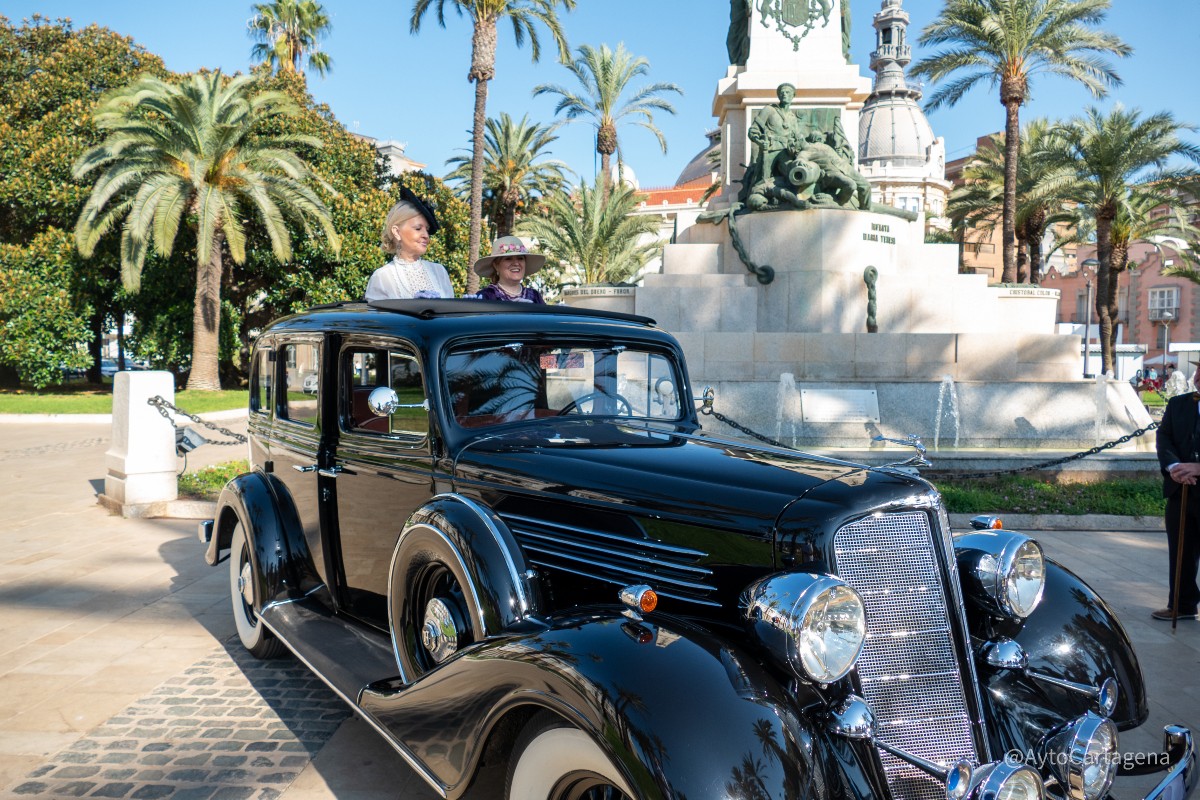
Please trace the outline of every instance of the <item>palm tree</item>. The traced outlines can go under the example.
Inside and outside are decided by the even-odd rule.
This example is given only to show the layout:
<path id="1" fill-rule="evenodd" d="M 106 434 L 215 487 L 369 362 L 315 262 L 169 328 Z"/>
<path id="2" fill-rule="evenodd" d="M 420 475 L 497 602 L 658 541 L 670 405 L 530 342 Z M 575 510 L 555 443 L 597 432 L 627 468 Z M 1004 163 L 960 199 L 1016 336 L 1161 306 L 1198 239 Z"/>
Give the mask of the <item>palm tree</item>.
<path id="1" fill-rule="evenodd" d="M 1044 262 L 1042 243 L 1047 230 L 1056 223 L 1074 223 L 1075 217 L 1066 207 L 1077 176 L 1071 167 L 1050 164 L 1043 155 L 1052 126 L 1045 120 L 1034 120 L 1026 125 L 1021 136 L 1018 163 L 1015 235 L 1017 246 L 1017 267 L 1016 282 L 1039 282 Z M 957 229 L 993 230 L 1002 217 L 1005 174 L 1004 154 L 1006 150 L 1003 135 L 994 135 L 987 146 L 979 148 L 963 172 L 964 184 L 952 192 L 947 208 L 947 215 Z"/>
<path id="2" fill-rule="evenodd" d="M 335 252 L 341 244 L 326 207 L 306 181 L 311 177 L 306 163 L 291 149 L 294 145 L 321 146 L 321 140 L 305 135 L 254 136 L 255 127 L 271 118 L 298 113 L 295 103 L 284 93 L 257 91 L 250 75 L 226 80 L 219 72 L 195 74 L 178 86 L 148 76 L 103 98 L 94 115 L 97 127 L 108 132 L 104 141 L 82 154 L 73 167 L 77 180 L 102 169 L 75 226 L 77 248 L 89 258 L 102 237 L 121 220 L 121 273 L 127 292 L 138 291 L 144 260 L 152 243 L 159 256 L 170 256 L 182 221 L 194 231 L 196 243 L 196 284 L 193 317 L 193 348 L 188 389 L 219 390 L 218 339 L 223 245 L 237 264 L 246 262 L 246 215 L 255 210 L 267 232 L 276 258 L 288 262 L 292 251 L 288 222 L 308 232 L 310 219 L 320 226 Z"/>
<path id="3" fill-rule="evenodd" d="M 565 112 L 566 120 L 590 119 L 596 127 L 596 150 L 601 156 L 600 172 L 606 194 L 611 188 L 610 164 L 612 153 L 619 153 L 617 124 L 627 118 L 634 118 L 634 123 L 648 130 L 656 136 L 664 154 L 668 151 L 664 134 L 653 123 L 653 111 L 658 110 L 674 115 L 675 108 L 661 94 L 669 92 L 684 94 L 676 84 L 662 82 L 650 84 L 639 89 L 627 100 L 622 103 L 622 95 L 628 90 L 633 79 L 648 74 L 650 63 L 643 57 L 633 57 L 621 43 L 614 52 L 605 44 L 596 49 L 584 44 L 578 50 L 579 56 L 567 66 L 582 88 L 582 95 L 559 85 L 543 84 L 534 88 L 533 95 L 554 94 L 562 97 L 555 109 L 556 114 Z"/>
<path id="4" fill-rule="evenodd" d="M 529 37 L 532 61 L 538 62 L 541 52 L 535 22 L 541 22 L 552 34 L 561 60 L 565 62 L 569 59 L 569 48 L 555 9 L 560 5 L 568 11 L 575 7 L 576 0 L 414 0 L 409 31 L 418 33 L 422 19 L 431 6 L 436 6 L 438 23 L 445 28 L 445 7 L 449 4 L 460 16 L 465 13 L 473 22 L 472 61 L 467 80 L 475 83 L 475 98 L 472 134 L 472 157 L 468 259 L 473 261 L 479 252 L 481 233 L 486 114 L 488 82 L 494 78 L 497 37 L 497 23 L 504 17 L 512 22 L 515 42 L 519 47 Z M 468 271 L 467 291 L 472 294 L 478 290 L 479 278 L 473 271 Z"/>
<path id="5" fill-rule="evenodd" d="M 1183 244 L 1186 248 L 1177 253 L 1184 258 L 1184 264 L 1161 269 L 1160 274 L 1167 277 L 1181 277 L 1200 284 L 1200 276 L 1189 266 L 1193 249 L 1200 241 L 1200 230 L 1189 222 L 1184 210 L 1170 193 L 1160 194 L 1151 187 L 1147 187 L 1150 191 L 1132 189 L 1126 201 L 1119 205 L 1117 215 L 1112 223 L 1112 254 L 1107 305 L 1109 318 L 1114 321 L 1114 334 L 1119 313 L 1120 295 L 1119 283 L 1121 275 L 1139 266 L 1130 257 L 1131 247 L 1139 241 L 1155 243 L 1165 240 Z M 1051 252 L 1066 245 L 1094 245 L 1096 241 L 1096 220 L 1091 208 L 1078 205 L 1071 214 L 1069 235 L 1057 237 Z"/>
<path id="6" fill-rule="evenodd" d="M 598 186 L 582 183 L 572 194 L 561 190 L 547 198 L 539 213 L 524 218 L 517 228 L 519 234 L 537 239 L 539 250 L 562 271 L 568 282 L 578 284 L 617 283 L 633 280 L 663 244 L 657 240 L 646 242 L 646 236 L 657 234 L 658 224 L 654 217 L 632 214 L 640 199 L 631 187 L 619 184 L 606 196 Z"/>
<path id="7" fill-rule="evenodd" d="M 511 236 L 518 212 L 524 210 L 538 196 L 544 196 L 561 187 L 566 181 L 564 173 L 570 171 L 562 161 L 542 159 L 549 153 L 544 149 L 557 139 L 554 132 L 558 126 L 544 126 L 529 122 L 528 115 L 515 122 L 508 113 L 503 111 L 499 119 L 488 118 L 485 140 L 484 209 L 495 228 L 495 236 Z M 472 156 L 454 156 L 445 163 L 457 166 L 445 177 L 469 193 L 472 164 Z"/>
<path id="8" fill-rule="evenodd" d="M 314 0 L 273 0 L 273 2 L 253 5 L 255 16 L 249 21 L 249 36 L 259 42 L 252 49 L 252 58 L 269 65 L 278 65 L 280 69 L 299 73 L 302 59 L 307 55 L 309 67 L 323 76 L 331 69 L 331 60 L 328 54 L 319 51 L 317 42 L 329 34 L 331 22 L 322 5 Z"/>
<path id="9" fill-rule="evenodd" d="M 947 0 L 938 17 L 925 28 L 919 40 L 921 45 L 946 45 L 950 48 L 920 60 L 911 70 L 911 75 L 937 81 L 956 76 L 932 95 L 925 105 L 928 110 L 956 104 L 972 87 L 984 81 L 999 85 L 1001 103 L 1006 108 L 1003 207 L 1002 214 L 1003 282 L 1014 282 L 1017 272 L 1016 240 L 1017 168 L 1020 140 L 1019 108 L 1029 98 L 1031 78 L 1040 72 L 1058 75 L 1082 83 L 1096 98 L 1104 95 L 1107 86 L 1120 84 L 1120 78 L 1104 59 L 1103 55 L 1127 56 L 1133 51 L 1117 37 L 1091 28 L 1103 21 L 1111 0 Z"/>
<path id="10" fill-rule="evenodd" d="M 1168 208 L 1182 204 L 1182 197 L 1194 197 L 1200 172 L 1195 166 L 1173 166 L 1172 161 L 1181 160 L 1200 166 L 1200 147 L 1179 139 L 1181 132 L 1197 130 L 1194 126 L 1177 122 L 1170 112 L 1160 112 L 1144 118 L 1138 109 L 1127 110 L 1119 104 L 1106 114 L 1093 107 L 1084 115 L 1056 129 L 1058 143 L 1046 153 L 1064 166 L 1075 168 L 1080 182 L 1074 194 L 1077 201 L 1088 209 L 1094 218 L 1098 262 L 1096 308 L 1100 323 L 1103 372 L 1114 368 L 1116 292 L 1117 273 L 1125 264 L 1116 265 L 1114 244 L 1121 236 L 1118 221 L 1123 212 L 1133 219 L 1135 204 L 1145 208 L 1150 196 L 1150 206 Z"/>

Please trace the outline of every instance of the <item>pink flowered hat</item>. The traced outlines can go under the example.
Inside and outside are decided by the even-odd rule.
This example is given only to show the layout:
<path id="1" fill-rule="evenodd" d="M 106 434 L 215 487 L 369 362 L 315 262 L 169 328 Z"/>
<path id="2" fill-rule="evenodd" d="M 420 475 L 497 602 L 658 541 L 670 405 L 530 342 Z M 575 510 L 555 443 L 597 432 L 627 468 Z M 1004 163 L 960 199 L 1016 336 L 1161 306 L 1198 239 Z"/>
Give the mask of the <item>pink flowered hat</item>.
<path id="1" fill-rule="evenodd" d="M 538 254 L 530 253 L 522 240 L 515 236 L 499 237 L 492 245 L 492 253 L 477 260 L 472 268 L 475 273 L 486 278 L 492 274 L 492 261 L 497 258 L 516 255 L 520 255 L 525 257 L 526 268 L 525 275 L 531 275 L 539 271 L 545 263 L 545 256 Z"/>

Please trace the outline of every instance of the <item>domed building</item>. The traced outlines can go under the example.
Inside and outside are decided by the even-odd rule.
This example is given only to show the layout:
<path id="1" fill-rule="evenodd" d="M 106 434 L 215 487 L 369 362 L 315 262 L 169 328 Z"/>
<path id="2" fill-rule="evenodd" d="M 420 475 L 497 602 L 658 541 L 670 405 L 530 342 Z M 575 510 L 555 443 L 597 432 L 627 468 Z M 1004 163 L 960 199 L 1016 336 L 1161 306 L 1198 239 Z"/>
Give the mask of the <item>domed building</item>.
<path id="1" fill-rule="evenodd" d="M 911 48 L 905 39 L 910 16 L 902 8 L 902 0 L 883 0 L 881 11 L 875 14 L 873 24 L 876 31 L 876 48 L 871 55 L 870 68 L 875 74 L 872 91 L 859 114 L 859 169 L 872 185 L 872 200 L 906 210 L 925 213 L 927 227 L 949 229 L 949 221 L 943 216 L 952 184 L 945 179 L 945 140 L 936 136 L 918 103 L 922 91 L 907 84 L 903 68 L 911 61 Z"/>

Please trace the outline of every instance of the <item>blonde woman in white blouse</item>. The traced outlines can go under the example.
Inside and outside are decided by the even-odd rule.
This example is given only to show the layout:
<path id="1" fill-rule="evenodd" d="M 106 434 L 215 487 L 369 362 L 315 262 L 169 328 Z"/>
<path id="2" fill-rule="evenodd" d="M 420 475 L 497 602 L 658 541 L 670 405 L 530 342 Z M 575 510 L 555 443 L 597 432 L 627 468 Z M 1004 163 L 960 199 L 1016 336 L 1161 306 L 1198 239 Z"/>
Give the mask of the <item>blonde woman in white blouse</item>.
<path id="1" fill-rule="evenodd" d="M 432 298 L 452 298 L 454 294 L 446 269 L 441 265 L 422 258 L 439 226 L 431 209 L 405 187 L 401 192 L 401 199 L 388 213 L 381 234 L 381 243 L 385 252 L 393 254 L 392 260 L 374 272 L 367 283 L 365 300 Z"/>

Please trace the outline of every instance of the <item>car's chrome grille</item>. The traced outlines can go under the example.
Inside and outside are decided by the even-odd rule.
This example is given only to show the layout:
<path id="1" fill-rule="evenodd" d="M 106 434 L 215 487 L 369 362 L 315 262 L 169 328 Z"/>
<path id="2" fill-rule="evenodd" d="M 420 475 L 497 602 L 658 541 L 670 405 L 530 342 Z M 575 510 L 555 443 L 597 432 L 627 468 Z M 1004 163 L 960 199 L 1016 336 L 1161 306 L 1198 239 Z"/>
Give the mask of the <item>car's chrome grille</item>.
<path id="1" fill-rule="evenodd" d="M 716 588 L 709 582 L 711 570 L 696 563 L 708 555 L 701 551 L 646 539 L 510 514 L 500 515 L 522 548 L 526 561 L 532 564 L 621 586 L 642 583 L 651 584 L 658 595 L 711 606 L 720 605 L 711 597 Z"/>
<path id="2" fill-rule="evenodd" d="M 876 515 L 839 529 L 834 539 L 837 574 L 863 596 L 867 617 L 867 639 L 856 667 L 864 696 L 875 714 L 879 738 L 885 743 L 925 759 L 947 766 L 963 758 L 979 764 L 948 610 L 953 604 L 945 595 L 938 553 L 927 513 L 916 511 Z M 899 800 L 939 800 L 945 796 L 944 786 L 930 775 L 879 749 L 892 795 Z"/>

